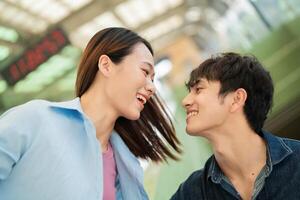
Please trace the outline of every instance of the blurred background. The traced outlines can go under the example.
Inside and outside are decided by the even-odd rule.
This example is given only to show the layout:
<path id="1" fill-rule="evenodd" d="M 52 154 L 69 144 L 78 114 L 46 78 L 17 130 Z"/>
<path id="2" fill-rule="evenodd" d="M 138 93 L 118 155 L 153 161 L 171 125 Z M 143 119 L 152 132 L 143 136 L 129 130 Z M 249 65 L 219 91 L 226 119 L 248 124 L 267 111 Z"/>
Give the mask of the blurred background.
<path id="1" fill-rule="evenodd" d="M 202 167 L 206 160 L 211 154 L 210 146 L 204 139 L 188 136 L 185 132 L 185 114 L 180 103 L 186 92 L 184 84 L 191 70 L 199 65 L 201 61 L 219 52 L 230 51 L 255 54 L 271 73 L 275 83 L 275 99 L 273 108 L 264 128 L 281 136 L 300 139 L 300 0 L 112 0 L 108 1 L 100 0 L 0 0 L 0 114 L 11 107 L 33 99 L 41 98 L 56 101 L 68 100 L 74 97 L 74 85 L 76 73 L 76 67 L 83 49 L 90 38 L 99 30 L 107 27 L 116 26 L 127 27 L 137 32 L 151 42 L 154 48 L 156 64 L 155 68 L 157 76 L 155 82 L 160 94 L 170 109 L 178 135 L 183 145 L 184 153 L 179 162 L 170 161 L 166 164 L 158 164 L 142 161 L 145 171 L 145 185 L 151 199 L 158 200 L 168 199 L 191 172 Z"/>

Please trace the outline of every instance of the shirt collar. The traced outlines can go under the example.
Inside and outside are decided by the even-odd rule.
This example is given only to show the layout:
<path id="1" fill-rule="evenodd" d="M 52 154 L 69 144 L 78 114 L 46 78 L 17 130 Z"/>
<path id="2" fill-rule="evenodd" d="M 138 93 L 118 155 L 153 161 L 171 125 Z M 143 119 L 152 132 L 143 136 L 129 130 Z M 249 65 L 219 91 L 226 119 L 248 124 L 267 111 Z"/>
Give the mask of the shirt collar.
<path id="1" fill-rule="evenodd" d="M 273 166 L 281 162 L 289 155 L 294 152 L 283 142 L 282 138 L 277 137 L 265 131 L 262 131 L 262 135 L 264 140 L 266 141 L 267 147 L 267 174 L 270 174 L 272 170 Z M 220 168 L 219 167 L 215 159 L 214 154 L 211 158 L 211 160 L 208 171 L 207 180 L 210 176 L 214 183 L 220 183 L 224 175 Z"/>
<path id="2" fill-rule="evenodd" d="M 287 156 L 293 153 L 292 149 L 287 146 L 284 142 L 282 138 L 278 137 L 275 136 L 265 131 L 262 131 L 264 140 L 266 141 L 269 153 L 271 166 L 275 165 L 279 163 L 284 160 Z"/>
<path id="3" fill-rule="evenodd" d="M 114 129 L 110 139 L 110 141 L 113 149 L 120 181 L 122 195 L 124 199 L 148 199 L 147 195 L 143 187 L 143 171 L 138 160 L 134 155 L 129 149 L 117 132 Z M 80 98 L 78 97 L 72 100 L 63 102 L 52 102 L 51 107 L 60 109 L 77 111 L 85 116 L 80 103 Z"/>
<path id="4" fill-rule="evenodd" d="M 114 130 L 111 136 L 110 141 L 111 141 L 117 166 L 118 173 L 121 187 L 122 195 L 124 199 L 141 199 L 145 200 L 148 199 L 147 194 L 144 189 L 143 184 L 143 170 L 138 160 L 134 155 L 129 149 L 122 139 L 118 133 Z"/>
<path id="5" fill-rule="evenodd" d="M 60 102 L 51 102 L 51 105 L 49 106 L 56 108 L 72 110 L 75 110 L 81 113 L 82 114 L 83 114 L 83 110 L 82 110 L 80 102 L 80 98 L 79 97 L 75 97 L 77 98 L 68 101 Z"/>
<path id="6" fill-rule="evenodd" d="M 211 162 L 209 166 L 207 180 L 210 176 L 212 180 L 215 183 L 220 183 L 220 182 L 222 178 L 223 174 L 217 163 L 215 159 L 215 158 L 214 154 L 211 158 Z"/>

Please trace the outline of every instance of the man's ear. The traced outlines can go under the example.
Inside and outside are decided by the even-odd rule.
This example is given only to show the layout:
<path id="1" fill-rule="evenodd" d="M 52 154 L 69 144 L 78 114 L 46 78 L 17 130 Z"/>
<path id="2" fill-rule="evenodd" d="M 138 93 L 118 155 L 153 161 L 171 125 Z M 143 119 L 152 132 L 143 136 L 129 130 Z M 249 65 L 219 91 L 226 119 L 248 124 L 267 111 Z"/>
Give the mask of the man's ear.
<path id="1" fill-rule="evenodd" d="M 241 88 L 237 89 L 233 94 L 233 99 L 231 107 L 230 111 L 234 112 L 240 109 L 243 109 L 244 106 L 247 98 L 247 93 L 245 89 Z"/>
<path id="2" fill-rule="evenodd" d="M 112 68 L 113 68 L 111 59 L 106 55 L 102 55 L 99 57 L 98 64 L 98 68 L 101 73 L 105 76 L 110 76 L 110 75 L 112 72 Z"/>

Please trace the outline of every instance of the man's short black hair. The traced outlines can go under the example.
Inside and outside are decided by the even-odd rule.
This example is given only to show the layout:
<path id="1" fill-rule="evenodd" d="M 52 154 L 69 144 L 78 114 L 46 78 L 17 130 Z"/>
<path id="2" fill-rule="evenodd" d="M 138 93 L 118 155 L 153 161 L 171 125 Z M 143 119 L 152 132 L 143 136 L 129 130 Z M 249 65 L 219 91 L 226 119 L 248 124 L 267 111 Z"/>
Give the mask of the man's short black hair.
<path id="1" fill-rule="evenodd" d="M 265 70 L 260 62 L 253 56 L 242 56 L 236 53 L 229 52 L 231 53 L 224 53 L 208 59 L 201 63 L 200 66 L 193 70 L 190 75 L 190 79 L 186 85 L 189 90 L 198 83 L 201 78 L 205 78 L 209 81 L 219 81 L 221 85 L 219 94 L 224 97 L 227 94 L 241 88 L 245 89 L 247 93 L 247 98 L 245 103 L 244 110 L 247 120 L 251 127 L 256 133 L 260 134 L 263 124 L 272 105 L 274 88 L 272 79 L 269 72 Z"/>

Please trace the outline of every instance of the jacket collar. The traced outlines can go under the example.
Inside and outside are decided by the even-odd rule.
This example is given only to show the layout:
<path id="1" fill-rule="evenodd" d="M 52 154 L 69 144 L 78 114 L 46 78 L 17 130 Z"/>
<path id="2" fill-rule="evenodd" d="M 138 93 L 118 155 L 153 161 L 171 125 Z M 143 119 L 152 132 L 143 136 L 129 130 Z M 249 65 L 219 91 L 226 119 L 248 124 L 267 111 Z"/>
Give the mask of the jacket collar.
<path id="1" fill-rule="evenodd" d="M 284 160 L 286 157 L 293 153 L 292 149 L 285 144 L 282 138 L 278 137 L 275 136 L 268 132 L 264 131 L 262 131 L 264 140 L 266 141 L 268 149 L 271 162 L 272 166 L 277 164 Z"/>

